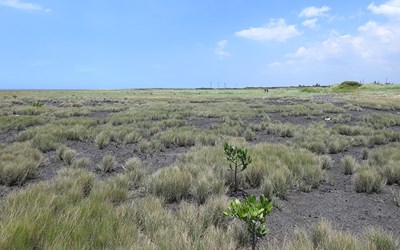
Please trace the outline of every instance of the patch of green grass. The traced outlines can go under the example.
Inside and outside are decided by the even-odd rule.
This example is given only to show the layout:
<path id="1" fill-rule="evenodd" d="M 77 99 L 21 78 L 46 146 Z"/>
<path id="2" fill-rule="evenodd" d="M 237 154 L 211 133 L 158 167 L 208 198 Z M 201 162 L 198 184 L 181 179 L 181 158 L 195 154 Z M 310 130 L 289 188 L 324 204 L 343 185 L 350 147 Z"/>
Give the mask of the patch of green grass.
<path id="1" fill-rule="evenodd" d="M 21 131 L 22 130 L 29 127 L 38 125 L 42 125 L 48 122 L 48 118 L 41 116 L 29 116 L 23 115 L 21 116 L 1 116 L 0 123 L 0 132 L 7 132 L 13 130 Z"/>
<path id="2" fill-rule="evenodd" d="M 375 128 L 380 129 L 387 127 L 400 126 L 400 118 L 398 115 L 392 114 L 381 114 L 374 113 L 366 115 L 365 115 L 361 117 L 361 124 L 365 126 L 370 126 Z"/>
<path id="3" fill-rule="evenodd" d="M 0 149 L 0 184 L 8 185 L 9 186 L 22 184 L 34 175 L 37 171 L 43 161 L 43 156 L 41 152 L 36 149 L 34 149 L 30 143 L 15 143 L 11 145 Z"/>
<path id="4" fill-rule="evenodd" d="M 196 132 L 192 130 L 184 129 L 172 129 L 167 131 L 159 133 L 159 139 L 161 143 L 166 147 L 164 148 L 169 148 L 173 146 L 178 147 L 194 146 L 195 145 L 196 137 Z"/>

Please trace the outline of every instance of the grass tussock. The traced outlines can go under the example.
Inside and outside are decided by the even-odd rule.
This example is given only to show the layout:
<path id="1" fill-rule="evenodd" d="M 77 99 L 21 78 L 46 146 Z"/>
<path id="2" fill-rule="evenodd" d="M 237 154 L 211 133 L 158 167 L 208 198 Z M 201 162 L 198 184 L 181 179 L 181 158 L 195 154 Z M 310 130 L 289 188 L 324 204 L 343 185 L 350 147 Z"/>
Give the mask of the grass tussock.
<path id="1" fill-rule="evenodd" d="M 108 133 L 104 132 L 101 132 L 95 137 L 94 142 L 97 146 L 100 149 L 104 149 L 109 143 L 111 139 Z"/>
<path id="2" fill-rule="evenodd" d="M 78 158 L 73 160 L 71 166 L 72 168 L 76 168 L 89 169 L 92 164 L 92 162 L 90 158 L 86 157 L 81 157 L 83 158 Z"/>
<path id="3" fill-rule="evenodd" d="M 393 197 L 393 201 L 399 208 L 400 206 L 400 190 L 397 190 L 391 189 L 392 199 Z"/>
<path id="4" fill-rule="evenodd" d="M 165 168 L 158 171 L 149 179 L 147 185 L 147 189 L 149 193 L 162 197 L 168 202 L 177 202 L 188 197 L 191 184 L 191 177 L 189 173 L 176 166 L 173 167 Z"/>
<path id="5" fill-rule="evenodd" d="M 370 228 L 366 229 L 361 238 L 347 231 L 336 229 L 331 225 L 333 224 L 325 219 L 321 219 L 320 221 L 312 225 L 310 232 L 308 232 L 304 229 L 296 229 L 292 237 L 288 238 L 281 243 L 272 242 L 265 247 L 270 250 L 276 250 L 280 249 L 285 250 L 296 250 L 300 249 L 309 250 L 317 249 L 332 250 L 339 250 L 343 249 L 356 250 L 375 250 L 382 249 L 393 250 L 398 249 L 399 243 L 393 236 L 391 233 L 381 230 L 382 229 Z"/>
<path id="6" fill-rule="evenodd" d="M 378 170 L 370 166 L 363 166 L 358 169 L 358 170 L 355 176 L 355 187 L 357 192 L 374 193 L 372 192 L 379 193 L 380 193 L 386 183 L 386 179 L 380 174 Z"/>
<path id="7" fill-rule="evenodd" d="M 143 163 L 139 158 L 135 157 L 128 159 L 122 167 L 126 170 L 129 177 L 130 181 L 132 181 L 135 187 L 139 187 L 143 182 L 148 174 L 148 170 L 144 168 Z"/>
<path id="8" fill-rule="evenodd" d="M 327 170 L 331 169 L 332 165 L 332 158 L 330 156 L 326 155 L 323 155 L 319 157 L 321 163 L 321 167 L 323 170 Z"/>
<path id="9" fill-rule="evenodd" d="M 31 143 L 15 143 L 0 149 L 0 184 L 9 185 L 7 186 L 23 184 L 27 180 L 35 174 L 42 163 L 43 159 L 43 155 L 40 151 L 32 147 Z"/>
<path id="10" fill-rule="evenodd" d="M 98 169 L 103 173 L 107 173 L 112 171 L 115 166 L 116 160 L 115 162 L 115 157 L 111 155 L 107 155 L 103 157 L 101 161 L 98 165 Z"/>
<path id="11" fill-rule="evenodd" d="M 345 175 L 353 175 L 357 167 L 357 163 L 355 159 L 351 156 L 347 155 L 348 156 L 343 157 L 341 161 L 342 166 Z"/>

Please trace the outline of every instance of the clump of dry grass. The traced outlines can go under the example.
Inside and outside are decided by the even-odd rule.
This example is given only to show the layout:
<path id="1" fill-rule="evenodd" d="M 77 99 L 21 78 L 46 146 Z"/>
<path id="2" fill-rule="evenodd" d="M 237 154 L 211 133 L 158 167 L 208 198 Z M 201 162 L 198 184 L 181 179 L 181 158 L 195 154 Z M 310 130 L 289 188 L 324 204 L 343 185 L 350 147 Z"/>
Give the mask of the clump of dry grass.
<path id="1" fill-rule="evenodd" d="M 162 197 L 169 202 L 179 201 L 184 198 L 188 197 L 191 184 L 191 178 L 190 174 L 186 171 L 184 171 L 178 167 L 175 166 L 162 169 L 158 171 L 148 180 L 147 185 L 147 189 L 149 193 Z"/>
<path id="2" fill-rule="evenodd" d="M 90 158 L 86 157 L 81 157 L 83 158 L 74 159 L 72 162 L 71 167 L 76 168 L 88 169 L 91 166 L 92 162 Z"/>
<path id="3" fill-rule="evenodd" d="M 112 171 L 115 165 L 115 157 L 111 155 L 107 155 L 103 157 L 101 162 L 98 165 L 98 169 L 103 173 L 107 173 Z"/>
<path id="4" fill-rule="evenodd" d="M 323 170 L 327 170 L 331 169 L 332 163 L 332 159 L 331 157 L 327 155 L 324 155 L 319 157 L 321 163 L 321 167 Z"/>
<path id="5" fill-rule="evenodd" d="M 360 167 L 356 174 L 355 179 L 356 191 L 358 192 L 373 193 L 373 192 L 380 193 L 386 183 L 386 179 L 382 177 L 382 175 L 374 168 L 370 166 L 363 166 L 361 167 Z"/>
<path id="6" fill-rule="evenodd" d="M 133 181 L 134 186 L 137 187 L 143 182 L 145 178 L 148 174 L 148 171 L 143 167 L 143 163 L 138 157 L 135 157 L 128 159 L 125 163 L 123 167 L 127 172 L 130 180 Z"/>
<path id="7" fill-rule="evenodd" d="M 253 131 L 249 128 L 247 128 L 244 133 L 244 138 L 245 136 L 246 141 L 254 141 L 256 139 L 256 135 L 254 131 Z"/>
<path id="8" fill-rule="evenodd" d="M 310 234 L 304 229 L 296 229 L 293 236 L 287 238 L 282 242 L 270 242 L 266 247 L 266 249 L 283 250 L 290 250 L 305 249 L 310 250 L 314 249 L 335 250 L 343 249 L 360 250 L 366 249 L 367 250 L 373 250 L 384 249 L 393 250 L 398 249 L 399 245 L 398 241 L 393 236 L 391 233 L 375 228 L 370 228 L 365 231 L 362 237 L 349 233 L 351 232 L 336 229 L 331 225 L 333 224 L 325 219 L 321 219 L 320 221 L 312 225 Z"/>
<path id="9" fill-rule="evenodd" d="M 15 143 L 11 145 L 0 149 L 0 184 L 11 185 L 16 185 L 24 183 L 25 181 L 33 176 L 43 162 L 43 157 L 42 153 L 38 150 L 32 147 L 31 143 Z"/>
<path id="10" fill-rule="evenodd" d="M 346 175 L 351 175 L 355 172 L 357 165 L 357 163 L 355 159 L 351 156 L 347 155 L 348 156 L 343 157 L 341 161 L 342 166 Z"/>
<path id="11" fill-rule="evenodd" d="M 96 145 L 97 145 L 99 149 L 103 149 L 107 146 L 111 139 L 109 135 L 105 132 L 99 132 L 101 133 L 97 134 L 94 141 Z"/>

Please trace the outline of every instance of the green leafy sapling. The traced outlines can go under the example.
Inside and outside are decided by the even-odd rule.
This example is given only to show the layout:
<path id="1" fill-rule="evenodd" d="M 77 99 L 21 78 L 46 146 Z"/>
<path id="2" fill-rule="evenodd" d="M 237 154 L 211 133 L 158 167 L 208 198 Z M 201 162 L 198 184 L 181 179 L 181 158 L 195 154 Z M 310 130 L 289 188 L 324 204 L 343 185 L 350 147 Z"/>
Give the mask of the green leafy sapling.
<path id="1" fill-rule="evenodd" d="M 251 195 L 241 202 L 237 199 L 231 202 L 228 208 L 224 213 L 225 215 L 240 219 L 246 223 L 249 234 L 250 232 L 252 242 L 251 242 L 253 250 L 256 248 L 257 240 L 258 236 L 260 238 L 266 236 L 268 232 L 268 229 L 265 225 L 266 216 L 269 214 L 273 207 L 272 203 L 266 198 L 261 194 L 258 202 L 255 195 Z"/>
<path id="2" fill-rule="evenodd" d="M 229 171 L 233 171 L 234 177 L 234 191 L 238 191 L 237 173 L 244 171 L 252 161 L 247 149 L 245 148 L 239 148 L 235 146 L 229 144 L 225 142 L 224 147 L 224 152 L 226 156 L 226 159 L 229 163 Z"/>

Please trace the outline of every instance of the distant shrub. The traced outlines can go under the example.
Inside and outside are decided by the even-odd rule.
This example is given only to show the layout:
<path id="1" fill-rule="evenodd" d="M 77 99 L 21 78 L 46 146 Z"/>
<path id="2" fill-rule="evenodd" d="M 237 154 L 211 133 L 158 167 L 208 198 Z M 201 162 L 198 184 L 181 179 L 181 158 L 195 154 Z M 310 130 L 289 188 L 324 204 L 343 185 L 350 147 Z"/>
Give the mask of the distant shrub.
<path id="1" fill-rule="evenodd" d="M 33 103 L 32 104 L 33 107 L 37 107 L 38 108 L 43 106 L 43 103 L 41 101 L 37 101 Z"/>
<path id="2" fill-rule="evenodd" d="M 359 82 L 355 81 L 345 81 L 341 83 L 340 86 L 343 87 L 360 87 L 363 85 Z"/>

